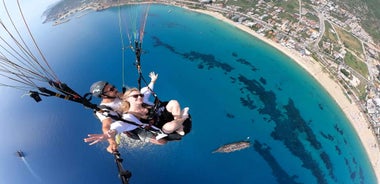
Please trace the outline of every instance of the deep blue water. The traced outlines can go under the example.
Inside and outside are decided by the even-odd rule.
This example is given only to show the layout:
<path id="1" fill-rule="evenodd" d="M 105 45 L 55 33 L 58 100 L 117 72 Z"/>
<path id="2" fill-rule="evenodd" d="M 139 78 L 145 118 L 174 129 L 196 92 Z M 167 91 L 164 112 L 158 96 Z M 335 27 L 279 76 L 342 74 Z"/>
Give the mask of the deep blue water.
<path id="1" fill-rule="evenodd" d="M 150 9 L 143 46 L 142 67 L 146 78 L 151 70 L 160 74 L 155 90 L 162 100 L 177 99 L 185 106 L 189 106 L 193 121 L 193 131 L 181 141 L 170 143 L 164 146 L 151 145 L 140 148 L 120 148 L 125 168 L 133 172 L 131 183 L 376 183 L 376 178 L 361 143 L 349 122 L 334 101 L 312 77 L 290 59 L 264 43 L 229 25 L 210 17 L 174 7 L 155 5 Z M 48 98 L 37 104 L 27 97 L 19 98 L 22 94 L 14 92 L 10 89 L 1 89 L 1 93 L 10 95 L 2 108 L 6 121 L 4 137 L 12 137 L 12 145 L 2 137 L 2 142 L 6 151 L 1 153 L 1 165 L 8 165 L 0 170 L 0 183 L 85 183 L 120 183 L 112 156 L 105 151 L 106 144 L 89 146 L 81 140 L 89 134 L 100 132 L 100 124 L 91 111 L 79 105 L 52 98 Z M 82 94 L 86 93 L 93 82 L 104 79 L 121 87 L 121 43 L 118 24 L 118 8 L 91 13 L 57 26 L 47 24 L 34 26 L 36 39 L 60 79 Z M 244 150 L 226 154 L 211 154 L 213 150 L 224 144 L 244 140 L 248 137 L 253 146 Z M 137 72 L 134 66 L 134 57 L 130 52 L 125 59 L 127 86 L 137 86 Z M 32 172 L 11 153 L 18 149 L 23 149 Z"/>

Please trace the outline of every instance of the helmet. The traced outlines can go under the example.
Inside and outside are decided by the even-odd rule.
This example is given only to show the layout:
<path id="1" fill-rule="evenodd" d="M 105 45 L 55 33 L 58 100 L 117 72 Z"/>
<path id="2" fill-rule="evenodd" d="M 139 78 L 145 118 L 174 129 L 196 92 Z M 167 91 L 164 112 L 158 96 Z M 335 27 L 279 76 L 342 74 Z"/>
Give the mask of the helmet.
<path id="1" fill-rule="evenodd" d="M 108 83 L 108 82 L 103 81 L 99 81 L 94 83 L 93 83 L 90 88 L 90 93 L 92 93 L 92 95 L 100 98 L 103 93 L 103 91 L 105 87 Z"/>

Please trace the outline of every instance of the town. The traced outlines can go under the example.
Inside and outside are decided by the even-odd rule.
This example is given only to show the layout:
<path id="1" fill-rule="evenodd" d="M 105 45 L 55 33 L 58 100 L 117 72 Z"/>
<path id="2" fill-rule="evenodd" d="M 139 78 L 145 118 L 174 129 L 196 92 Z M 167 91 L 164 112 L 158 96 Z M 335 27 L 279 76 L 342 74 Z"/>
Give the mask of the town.
<path id="1" fill-rule="evenodd" d="M 376 137 L 378 144 L 380 140 L 380 113 L 379 109 L 380 105 L 380 68 L 379 55 L 380 51 L 379 47 L 373 39 L 360 25 L 361 19 L 352 14 L 349 10 L 344 9 L 331 1 L 325 0 L 312 0 L 305 2 L 301 0 L 288 0 L 276 2 L 269 2 L 262 0 L 254 0 L 243 3 L 236 0 L 156 0 L 152 1 L 126 0 L 87 0 L 71 7 L 65 6 L 64 10 L 58 11 L 52 16 L 47 16 L 47 21 L 55 21 L 54 25 L 66 22 L 75 14 L 89 10 L 100 11 L 115 6 L 127 4 L 148 2 L 159 3 L 195 9 L 205 10 L 220 13 L 225 17 L 235 22 L 246 26 L 263 36 L 276 42 L 302 56 L 308 56 L 319 62 L 332 79 L 334 79 L 340 86 L 349 100 L 359 106 L 362 113 L 366 115 L 367 121 L 365 126 L 372 130 L 374 136 Z"/>

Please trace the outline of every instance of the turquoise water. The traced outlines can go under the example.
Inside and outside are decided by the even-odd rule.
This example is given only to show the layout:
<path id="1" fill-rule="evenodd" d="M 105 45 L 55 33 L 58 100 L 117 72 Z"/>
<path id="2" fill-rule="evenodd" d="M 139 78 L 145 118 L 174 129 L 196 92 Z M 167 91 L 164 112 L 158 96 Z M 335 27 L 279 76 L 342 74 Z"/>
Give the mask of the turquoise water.
<path id="1" fill-rule="evenodd" d="M 149 71 L 155 71 L 160 74 L 155 90 L 162 100 L 178 99 L 183 106 L 189 106 L 193 121 L 193 131 L 181 141 L 170 143 L 164 146 L 151 145 L 140 148 L 125 147 L 120 149 L 126 168 L 133 172 L 131 183 L 376 183 L 376 178 L 363 148 L 355 132 L 341 110 L 317 82 L 289 58 L 257 39 L 229 25 L 208 16 L 169 6 L 155 5 L 150 9 L 143 46 L 142 65 L 146 79 Z M 25 143 L 25 138 L 20 138 L 19 145 L 27 148 L 29 162 L 40 179 L 47 183 L 119 183 L 114 163 L 111 156 L 105 152 L 105 144 L 90 147 L 81 141 L 87 134 L 100 132 L 100 125 L 90 111 L 80 106 L 54 99 L 47 99 L 38 105 L 28 101 L 28 105 L 34 107 L 26 112 L 35 124 L 35 129 L 26 128 L 18 130 L 32 137 L 39 134 L 32 143 Z M 121 67 L 121 44 L 117 17 L 119 9 L 116 8 L 89 14 L 57 26 L 41 25 L 35 35 L 46 56 L 62 81 L 67 83 L 77 91 L 84 94 L 94 81 L 107 80 L 119 86 L 122 84 Z M 224 144 L 248 139 L 252 142 L 252 146 L 247 149 L 226 154 L 211 154 L 213 150 Z M 137 73 L 134 66 L 134 57 L 130 52 L 126 58 L 126 72 L 127 86 L 137 86 Z M 27 122 L 16 116 L 15 121 L 27 127 Z M 39 127 L 47 129 L 42 135 L 38 132 Z M 47 142 L 43 144 L 34 143 L 47 138 Z M 21 166 L 14 175 L 24 171 Z M 52 174 L 51 168 L 57 169 Z M 26 178 L 33 178 L 30 174 Z M 13 111 L 9 116 L 13 117 Z"/>

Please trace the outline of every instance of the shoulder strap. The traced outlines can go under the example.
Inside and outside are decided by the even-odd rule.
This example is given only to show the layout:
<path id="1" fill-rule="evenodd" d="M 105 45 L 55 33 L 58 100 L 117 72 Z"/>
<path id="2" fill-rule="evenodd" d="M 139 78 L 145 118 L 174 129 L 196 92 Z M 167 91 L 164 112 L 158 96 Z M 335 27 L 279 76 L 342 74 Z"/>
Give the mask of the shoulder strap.
<path id="1" fill-rule="evenodd" d="M 104 111 L 108 111 L 108 112 L 112 111 L 116 112 L 112 107 L 105 105 L 100 105 L 98 106 L 99 110 L 97 110 L 101 112 Z"/>
<path id="2" fill-rule="evenodd" d="M 106 105 L 100 105 L 98 106 L 100 110 L 96 111 L 94 111 L 95 113 L 98 112 L 103 113 L 101 114 L 107 117 L 111 118 L 116 121 L 120 121 L 137 126 L 138 127 L 142 128 L 145 126 L 135 123 L 135 122 L 123 119 L 121 115 L 114 110 L 113 108 Z M 111 112 L 115 112 L 116 113 L 111 113 Z"/>
<path id="3" fill-rule="evenodd" d="M 98 112 L 99 113 L 100 113 L 104 116 L 109 117 L 115 120 L 119 120 L 121 119 L 121 115 L 111 107 L 106 105 L 99 105 L 97 109 L 94 109 L 94 114 Z M 110 113 L 113 112 L 115 113 Z"/>
<path id="4" fill-rule="evenodd" d="M 100 105 L 98 106 L 100 110 L 96 111 L 94 111 L 94 113 L 99 112 L 103 115 L 107 117 L 111 118 L 116 121 L 121 121 L 125 123 L 131 124 L 136 126 L 140 129 L 151 131 L 152 133 L 155 132 L 160 132 L 162 131 L 158 128 L 149 123 L 145 126 L 141 124 L 139 124 L 133 121 L 129 120 L 123 119 L 121 115 L 114 110 L 113 108 L 106 105 Z M 109 113 L 111 112 L 116 112 L 114 113 Z"/>

